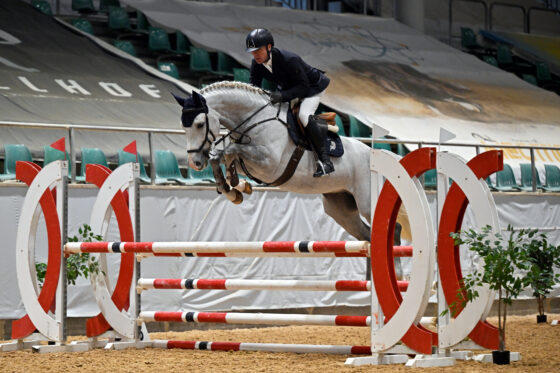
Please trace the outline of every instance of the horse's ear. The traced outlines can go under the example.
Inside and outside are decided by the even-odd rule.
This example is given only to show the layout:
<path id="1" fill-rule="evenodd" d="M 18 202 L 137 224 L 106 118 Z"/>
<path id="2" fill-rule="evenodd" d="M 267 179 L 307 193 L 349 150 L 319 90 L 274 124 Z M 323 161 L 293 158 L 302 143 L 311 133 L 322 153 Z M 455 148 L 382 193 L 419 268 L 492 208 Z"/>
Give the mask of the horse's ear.
<path id="1" fill-rule="evenodd" d="M 181 107 L 183 107 L 185 103 L 185 98 L 179 97 L 181 96 L 176 95 L 173 93 L 171 93 L 177 102 Z"/>
<path id="2" fill-rule="evenodd" d="M 192 91 L 192 95 L 194 106 L 203 109 L 205 113 L 208 113 L 208 107 L 206 103 L 206 99 L 201 95 L 195 91 Z"/>

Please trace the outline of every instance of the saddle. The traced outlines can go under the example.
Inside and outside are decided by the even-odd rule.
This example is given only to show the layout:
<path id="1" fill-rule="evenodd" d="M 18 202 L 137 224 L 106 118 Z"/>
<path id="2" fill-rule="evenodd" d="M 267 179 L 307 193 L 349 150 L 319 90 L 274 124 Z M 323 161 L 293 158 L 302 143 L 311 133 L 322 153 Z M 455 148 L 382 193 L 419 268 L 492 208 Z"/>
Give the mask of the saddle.
<path id="1" fill-rule="evenodd" d="M 344 154 L 344 150 L 340 136 L 335 132 L 339 130 L 335 120 L 336 113 L 332 112 L 329 112 L 315 115 L 315 119 L 320 123 L 328 126 L 329 130 L 327 134 L 326 143 L 326 149 L 330 157 L 340 157 Z M 299 109 L 299 102 L 293 108 L 288 109 L 287 122 L 287 128 L 291 139 L 297 146 L 301 146 L 305 148 L 305 150 L 311 151 L 312 147 L 305 134 L 304 128 L 298 117 Z"/>

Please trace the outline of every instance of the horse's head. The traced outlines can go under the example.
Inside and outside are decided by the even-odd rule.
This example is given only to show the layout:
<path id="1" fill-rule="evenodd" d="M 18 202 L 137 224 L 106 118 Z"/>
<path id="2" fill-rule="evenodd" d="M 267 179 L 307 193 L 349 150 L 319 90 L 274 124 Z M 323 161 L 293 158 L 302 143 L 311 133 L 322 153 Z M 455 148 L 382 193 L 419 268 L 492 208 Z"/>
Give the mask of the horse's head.
<path id="1" fill-rule="evenodd" d="M 193 90 L 191 98 L 183 98 L 173 94 L 176 100 L 182 107 L 181 123 L 187 136 L 187 152 L 189 155 L 189 167 L 198 170 L 205 168 L 207 164 L 212 143 L 216 140 L 216 135 L 219 134 L 219 117 L 217 112 L 208 107 L 205 98 Z"/>

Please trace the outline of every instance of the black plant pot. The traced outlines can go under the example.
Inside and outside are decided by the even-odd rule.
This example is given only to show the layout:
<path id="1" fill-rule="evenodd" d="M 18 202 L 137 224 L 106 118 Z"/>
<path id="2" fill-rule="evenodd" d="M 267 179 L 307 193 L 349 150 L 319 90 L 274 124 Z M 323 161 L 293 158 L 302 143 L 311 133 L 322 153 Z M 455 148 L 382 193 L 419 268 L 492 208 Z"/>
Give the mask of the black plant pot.
<path id="1" fill-rule="evenodd" d="M 504 365 L 510 364 L 510 351 L 508 350 L 500 351 L 498 350 L 494 350 L 496 351 L 492 351 L 492 356 L 493 360 L 493 364 Z"/>
<path id="2" fill-rule="evenodd" d="M 537 315 L 537 323 L 547 323 L 547 315 L 545 314 L 541 315 Z"/>

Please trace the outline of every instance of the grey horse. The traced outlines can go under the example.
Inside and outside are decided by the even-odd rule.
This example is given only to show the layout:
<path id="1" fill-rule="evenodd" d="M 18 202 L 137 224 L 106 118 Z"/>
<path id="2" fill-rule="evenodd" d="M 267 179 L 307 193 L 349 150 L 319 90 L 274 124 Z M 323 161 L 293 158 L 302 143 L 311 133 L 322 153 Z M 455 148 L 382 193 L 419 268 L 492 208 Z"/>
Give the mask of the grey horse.
<path id="1" fill-rule="evenodd" d="M 296 145 L 292 141 L 285 126 L 280 119 L 286 118 L 288 104 L 284 104 L 280 107 L 270 104 L 268 94 L 263 90 L 246 83 L 225 81 L 212 84 L 200 90 L 207 112 L 200 112 L 188 126 L 184 128 L 187 139 L 187 148 L 189 152 L 189 166 L 196 170 L 204 169 L 210 162 L 215 171 L 217 163 L 224 163 L 228 168 L 233 162 L 238 163 L 242 160 L 249 174 L 267 183 L 274 181 L 283 173 Z M 344 148 L 344 156 L 333 159 L 336 172 L 324 177 L 314 179 L 315 160 L 312 152 L 306 151 L 292 177 L 278 188 L 286 191 L 309 194 L 322 194 L 324 210 L 330 216 L 350 234 L 359 240 L 370 241 L 371 197 L 369 161 L 371 148 L 359 141 L 351 138 L 341 137 Z M 239 202 L 239 191 L 228 188 L 222 175 L 218 183 L 218 190 L 226 195 L 230 200 Z M 227 140 L 219 141 L 220 124 L 231 134 Z M 179 104 L 185 108 L 186 99 L 176 97 Z M 193 98 L 201 98 L 193 91 Z"/>

